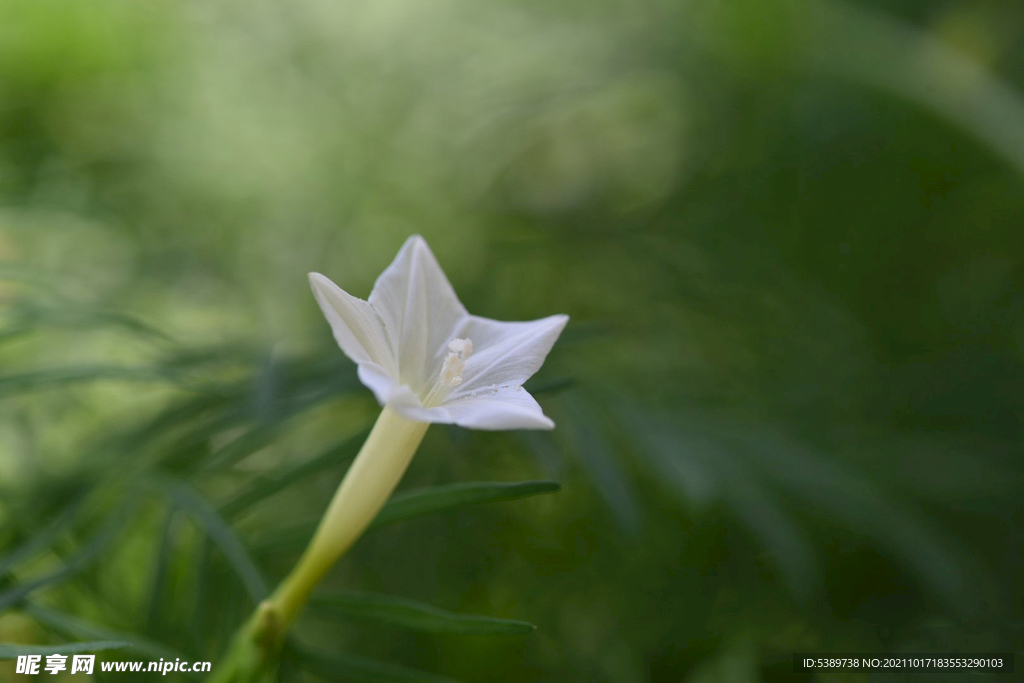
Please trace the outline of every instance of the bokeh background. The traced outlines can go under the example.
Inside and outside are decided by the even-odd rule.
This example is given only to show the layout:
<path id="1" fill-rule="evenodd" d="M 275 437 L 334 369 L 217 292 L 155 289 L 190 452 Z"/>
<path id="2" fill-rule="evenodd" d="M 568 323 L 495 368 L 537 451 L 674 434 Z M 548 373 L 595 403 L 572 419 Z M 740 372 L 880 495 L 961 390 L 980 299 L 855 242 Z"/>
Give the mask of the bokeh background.
<path id="1" fill-rule="evenodd" d="M 333 571 L 299 626 L 282 680 L 714 682 L 868 680 L 863 676 L 794 674 L 793 651 L 1021 651 L 1024 646 L 1022 455 L 1024 412 L 1024 6 L 1019 1 L 735 0 L 731 2 L 466 0 L 268 1 L 3 0 L 0 4 L 0 643 L 129 640 L 133 646 L 99 659 L 217 659 L 232 631 L 295 560 L 378 408 L 332 340 L 305 282 L 313 269 L 363 297 L 409 233 L 424 234 L 471 312 L 513 321 L 566 312 L 573 321 L 530 388 L 559 426 L 553 433 L 484 433 L 434 426 L 399 491 L 459 483 L 557 480 L 560 492 L 422 515 L 373 530 Z M 539 628 L 523 636 L 444 633 L 436 621 L 415 627 L 359 602 L 368 591 L 426 603 L 448 611 L 530 621 Z M 996 676 L 947 673 L 871 680 L 986 681 Z"/>

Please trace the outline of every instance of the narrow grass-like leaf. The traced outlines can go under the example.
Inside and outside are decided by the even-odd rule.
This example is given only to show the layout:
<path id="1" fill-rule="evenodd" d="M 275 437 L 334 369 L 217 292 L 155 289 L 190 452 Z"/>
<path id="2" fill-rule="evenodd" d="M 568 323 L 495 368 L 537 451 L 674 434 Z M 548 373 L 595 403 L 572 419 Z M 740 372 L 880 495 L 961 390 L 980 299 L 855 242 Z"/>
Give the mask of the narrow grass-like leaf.
<path id="1" fill-rule="evenodd" d="M 377 622 L 411 630 L 433 633 L 450 633 L 468 635 L 519 635 L 533 631 L 536 627 L 528 622 L 476 615 L 460 614 L 446 611 L 422 602 L 388 595 L 344 591 L 317 594 L 312 597 L 311 604 L 325 612 L 356 620 Z"/>
<path id="2" fill-rule="evenodd" d="M 107 380 L 154 382 L 173 381 L 172 375 L 155 368 L 139 368 L 112 366 L 80 366 L 32 371 L 0 376 L 0 393 L 6 393 L 57 387 L 77 383 Z"/>
<path id="3" fill-rule="evenodd" d="M 170 563 L 178 528 L 179 510 L 172 504 L 165 514 L 165 518 L 162 527 L 159 544 L 154 557 L 151 576 L 146 618 L 147 632 L 152 633 L 158 628 L 161 614 L 164 610 L 164 588 L 167 577 L 167 570 Z"/>
<path id="4" fill-rule="evenodd" d="M 112 435 L 100 443 L 96 450 L 102 452 L 115 449 L 119 452 L 133 455 L 149 447 L 156 442 L 186 425 L 208 418 L 212 414 L 220 415 L 226 407 L 232 405 L 232 398 L 217 394 L 201 394 L 171 404 L 156 415 L 142 424 Z"/>
<path id="5" fill-rule="evenodd" d="M 76 521 L 76 514 L 86 496 L 81 495 L 70 502 L 59 515 L 40 531 L 36 533 L 25 543 L 6 555 L 0 558 L 0 578 L 21 562 L 30 558 L 40 551 L 51 546 L 58 536 Z"/>
<path id="6" fill-rule="evenodd" d="M 6 643 L 0 643 L 0 660 L 12 660 L 21 655 L 42 655 L 88 653 L 99 651 L 124 648 L 128 646 L 127 642 L 111 641 L 95 641 L 89 642 L 68 643 L 51 645 L 26 645 Z"/>
<path id="7" fill-rule="evenodd" d="M 68 637 L 91 638 L 101 641 L 124 643 L 125 648 L 157 659 L 161 658 L 171 660 L 184 656 L 173 649 L 134 634 L 119 632 L 35 603 L 27 603 L 24 608 L 25 612 L 43 625 Z"/>
<path id="8" fill-rule="evenodd" d="M 17 603 L 33 591 L 59 582 L 85 567 L 95 560 L 115 538 L 136 502 L 132 499 L 109 517 L 100 529 L 83 548 L 69 559 L 63 567 L 51 573 L 11 588 L 0 594 L 0 612 Z"/>
<path id="9" fill-rule="evenodd" d="M 159 445 L 157 458 L 162 469 L 180 476 L 193 473 L 204 465 L 211 458 L 210 442 L 216 436 L 231 428 L 246 422 L 249 418 L 243 410 L 229 405 L 241 401 L 241 395 L 226 398 L 220 403 L 213 403 L 203 414 L 197 414 L 194 422 L 188 430 L 183 432 L 174 426 L 167 432 L 173 435 L 168 441 Z"/>
<path id="10" fill-rule="evenodd" d="M 211 453 L 200 462 L 196 463 L 198 469 L 204 471 L 221 470 L 226 469 L 248 456 L 268 446 L 278 440 L 285 423 L 285 419 L 276 419 L 265 423 L 257 424 L 219 449 Z"/>
<path id="11" fill-rule="evenodd" d="M 355 388 L 347 382 L 332 381 L 325 383 L 319 383 L 305 390 L 301 388 L 294 389 L 291 393 L 264 402 L 269 404 L 269 414 L 263 417 L 263 422 L 203 460 L 198 469 L 205 471 L 223 470 L 230 467 L 242 459 L 275 441 L 286 426 L 289 419 L 339 395 L 350 391 Z"/>
<path id="12" fill-rule="evenodd" d="M 267 586 L 258 567 L 232 529 L 219 514 L 216 509 L 194 490 L 181 482 L 165 479 L 164 486 L 180 508 L 190 513 L 195 520 L 205 531 L 208 536 L 221 550 L 243 583 L 250 597 L 256 603 L 267 595 Z"/>
<path id="13" fill-rule="evenodd" d="M 252 366 L 266 353 L 260 346 L 242 343 L 223 343 L 225 344 L 198 346 L 183 346 L 172 350 L 162 357 L 162 364 L 166 367 L 195 369 L 199 368 L 204 369 L 229 366 Z"/>
<path id="14" fill-rule="evenodd" d="M 296 662 L 305 669 L 333 682 L 370 683 L 459 683 L 454 679 L 441 675 L 347 654 L 323 653 L 302 648 Z"/>
<path id="15" fill-rule="evenodd" d="M 513 500 L 560 490 L 559 482 L 543 480 L 515 483 L 491 482 L 476 482 L 447 485 L 414 490 L 395 495 L 384 507 L 370 528 L 376 528 L 417 516 L 442 512 L 467 506 Z M 249 546 L 254 553 L 266 553 L 293 546 L 300 547 L 307 542 L 316 528 L 319 520 L 306 520 L 258 536 Z"/>
<path id="16" fill-rule="evenodd" d="M 265 477 L 260 477 L 220 506 L 221 513 L 226 517 L 233 517 L 258 502 L 309 476 L 340 462 L 354 458 L 370 431 L 364 430 L 352 437 L 330 448 L 323 453 L 310 459 L 279 470 Z"/>
<path id="17" fill-rule="evenodd" d="M 211 589 L 210 582 L 210 568 L 212 560 L 212 543 L 206 538 L 200 538 L 193 559 L 194 565 L 195 585 L 191 595 L 188 599 L 189 606 L 185 613 L 191 615 L 187 623 L 204 625 L 201 629 L 191 629 L 188 634 L 190 641 L 190 650 L 199 651 L 210 644 L 204 641 L 204 633 L 207 624 L 212 622 L 210 615 Z"/>
<path id="18" fill-rule="evenodd" d="M 80 302 L 61 306 L 40 306 L 30 301 L 21 301 L 19 307 L 19 322 L 26 331 L 44 330 L 51 327 L 77 329 L 118 328 L 136 335 L 155 339 L 165 342 L 173 341 L 170 336 L 149 324 L 131 315 L 115 311 L 90 309 L 82 309 Z"/>
<path id="19" fill-rule="evenodd" d="M 395 495 L 384 507 L 371 526 L 377 527 L 421 515 L 455 509 L 467 506 L 511 500 L 558 491 L 561 485 L 554 481 L 529 481 L 517 483 L 483 482 L 460 483 L 415 490 Z"/>
<path id="20" fill-rule="evenodd" d="M 116 311 L 92 311 L 82 317 L 68 318 L 67 311 L 61 310 L 58 315 L 51 317 L 55 322 L 66 324 L 75 324 L 90 327 L 106 326 L 119 327 L 125 331 L 167 342 L 175 341 L 167 333 L 134 316 Z"/>

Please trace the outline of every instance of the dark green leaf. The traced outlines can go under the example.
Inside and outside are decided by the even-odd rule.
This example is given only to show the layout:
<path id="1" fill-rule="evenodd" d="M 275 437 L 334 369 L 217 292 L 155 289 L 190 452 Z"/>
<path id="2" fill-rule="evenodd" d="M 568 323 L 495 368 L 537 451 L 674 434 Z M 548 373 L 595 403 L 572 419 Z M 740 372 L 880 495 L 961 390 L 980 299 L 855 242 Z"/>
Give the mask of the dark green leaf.
<path id="1" fill-rule="evenodd" d="M 262 416 L 262 422 L 218 451 L 209 455 L 199 464 L 204 471 L 222 470 L 231 466 L 251 454 L 265 447 L 277 439 L 289 419 L 341 394 L 354 390 L 353 385 L 346 381 L 332 381 L 315 385 L 307 391 L 296 391 L 290 394 L 265 401 L 268 405 L 263 408 L 268 414 Z"/>
<path id="2" fill-rule="evenodd" d="M 267 595 L 267 586 L 258 567 L 232 529 L 219 514 L 216 509 L 194 490 L 181 482 L 166 480 L 164 486 L 181 509 L 188 511 L 209 537 L 221 550 L 241 580 L 253 601 L 257 602 Z"/>
<path id="3" fill-rule="evenodd" d="M 377 622 L 412 630 L 434 633 L 452 633 L 468 635 L 517 635 L 531 632 L 536 628 L 527 622 L 483 616 L 452 613 L 422 602 L 392 596 L 345 591 L 319 594 L 312 596 L 311 604 L 326 612 L 351 619 Z"/>
<path id="4" fill-rule="evenodd" d="M 323 453 L 310 459 L 282 469 L 267 476 L 258 478 L 248 486 L 239 491 L 236 495 L 220 506 L 221 513 L 226 517 L 232 517 L 265 498 L 276 493 L 308 476 L 355 457 L 365 440 L 369 430 L 365 430 L 332 447 Z"/>
<path id="5" fill-rule="evenodd" d="M 116 311 L 84 308 L 80 302 L 66 302 L 56 306 L 44 306 L 30 300 L 21 300 L 17 302 L 19 327 L 27 332 L 51 327 L 79 329 L 104 328 L 120 328 L 125 331 L 144 337 L 154 338 L 163 341 L 172 341 L 169 336 L 145 322 L 131 315 Z"/>
<path id="6" fill-rule="evenodd" d="M 371 526 L 377 527 L 421 515 L 455 509 L 467 506 L 511 500 L 558 491 L 561 485 L 553 481 L 531 481 L 518 483 L 478 482 L 463 483 L 426 488 L 397 494 L 386 504 Z"/>
<path id="7" fill-rule="evenodd" d="M 543 480 L 517 483 L 489 482 L 471 482 L 419 489 L 397 494 L 387 503 L 369 528 L 376 528 L 417 516 L 451 510 L 467 506 L 513 500 L 560 490 L 559 482 Z M 307 520 L 259 535 L 250 545 L 254 552 L 262 553 L 292 546 L 300 547 L 308 541 L 316 528 L 319 520 Z"/>
<path id="8" fill-rule="evenodd" d="M 85 496 L 77 497 L 65 506 L 64 510 L 44 528 L 33 535 L 26 543 L 0 558 L 0 578 L 21 562 L 30 558 L 38 552 L 51 546 L 58 536 L 75 522 L 77 512 L 80 508 Z"/>
<path id="9" fill-rule="evenodd" d="M 33 603 L 25 604 L 24 611 L 45 626 L 69 637 L 92 638 L 101 641 L 123 643 L 123 647 L 147 656 L 172 660 L 176 658 L 182 658 L 182 654 L 161 644 L 146 639 L 134 634 L 123 633 L 94 624 L 56 610 Z"/>
<path id="10" fill-rule="evenodd" d="M 75 367 L 41 370 L 0 376 L 0 393 L 40 389 L 56 387 L 77 383 L 107 380 L 156 382 L 172 380 L 168 374 L 153 368 L 138 368 L 111 366 L 81 366 Z"/>
<path id="11" fill-rule="evenodd" d="M 154 558 L 151 576 L 149 592 L 146 623 L 148 632 L 152 633 L 159 627 L 161 615 L 164 611 L 164 588 L 167 581 L 168 566 L 171 561 L 178 530 L 180 526 L 179 522 L 182 515 L 176 507 L 171 505 L 165 514 L 160 537 L 160 541 Z"/>
<path id="12" fill-rule="evenodd" d="M 69 559 L 63 567 L 49 574 L 13 587 L 0 594 L 0 612 L 17 603 L 33 591 L 59 582 L 92 563 L 115 538 L 135 505 L 135 501 L 131 500 L 109 517 L 100 529 L 83 548 Z"/>

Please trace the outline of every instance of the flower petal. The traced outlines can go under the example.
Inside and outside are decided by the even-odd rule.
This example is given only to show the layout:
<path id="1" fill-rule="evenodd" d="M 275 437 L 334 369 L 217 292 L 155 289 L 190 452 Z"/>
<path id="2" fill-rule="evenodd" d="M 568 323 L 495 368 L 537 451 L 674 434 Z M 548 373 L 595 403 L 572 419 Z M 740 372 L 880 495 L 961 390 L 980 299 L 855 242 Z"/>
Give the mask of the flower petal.
<path id="1" fill-rule="evenodd" d="M 517 386 L 482 390 L 473 395 L 435 407 L 425 408 L 410 388 L 395 381 L 374 364 L 359 364 L 358 374 L 362 383 L 371 389 L 382 406 L 386 405 L 407 419 L 423 422 L 458 425 L 466 428 L 495 430 L 508 429 L 553 429 L 554 423 L 544 415 L 541 408 L 529 393 L 521 387 Z"/>
<path id="2" fill-rule="evenodd" d="M 357 374 L 361 382 L 372 391 L 378 401 L 382 406 L 386 405 L 391 397 L 397 393 L 400 385 L 381 367 L 374 363 L 359 363 L 357 369 Z"/>
<path id="3" fill-rule="evenodd" d="M 463 381 L 448 399 L 453 401 L 482 390 L 501 388 L 505 385 L 519 386 L 539 369 L 569 319 L 567 315 L 556 315 L 529 322 L 503 322 L 471 315 L 459 330 L 457 336 L 472 340 L 473 352 L 466 362 L 462 375 Z"/>
<path id="4" fill-rule="evenodd" d="M 368 363 L 359 365 L 357 372 L 361 382 L 366 386 L 371 389 L 381 406 L 389 406 L 408 419 L 424 422 L 447 421 L 447 414 L 434 409 L 425 409 L 410 387 L 399 383 L 390 377 L 378 365 Z"/>
<path id="5" fill-rule="evenodd" d="M 440 367 L 447 344 L 468 315 L 422 236 L 414 235 L 407 240 L 393 262 L 379 277 L 368 300 L 380 315 L 392 347 L 396 350 L 400 382 L 421 395 L 432 386 Z"/>
<path id="6" fill-rule="evenodd" d="M 335 339 L 345 354 L 358 364 L 373 363 L 390 376 L 397 378 L 398 363 L 392 346 L 389 342 L 383 322 L 370 303 L 349 295 L 320 273 L 309 273 L 309 280 L 315 297 L 330 325 Z"/>
<path id="7" fill-rule="evenodd" d="M 517 429 L 552 429 L 555 423 L 544 414 L 537 402 L 526 390 L 519 386 L 509 386 L 481 390 L 478 394 L 447 402 L 440 407 L 447 412 L 450 422 L 466 428 L 492 430 Z"/>

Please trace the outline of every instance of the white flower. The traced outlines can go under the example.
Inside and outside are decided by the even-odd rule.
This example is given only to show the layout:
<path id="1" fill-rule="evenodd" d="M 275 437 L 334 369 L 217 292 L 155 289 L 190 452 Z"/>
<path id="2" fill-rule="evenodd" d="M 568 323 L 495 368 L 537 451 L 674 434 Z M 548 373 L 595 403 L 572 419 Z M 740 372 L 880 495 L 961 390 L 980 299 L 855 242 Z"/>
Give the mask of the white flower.
<path id="1" fill-rule="evenodd" d="M 556 315 L 529 322 L 503 322 L 471 315 L 465 310 L 422 236 L 412 236 L 406 242 L 393 262 L 378 278 L 367 302 L 351 296 L 318 272 L 309 274 L 312 290 L 333 331 L 334 337 L 345 354 L 358 365 L 358 376 L 383 404 L 409 420 L 432 423 L 451 423 L 475 429 L 551 429 L 554 425 L 530 394 L 520 386 L 539 369 L 568 320 L 568 316 Z"/>

